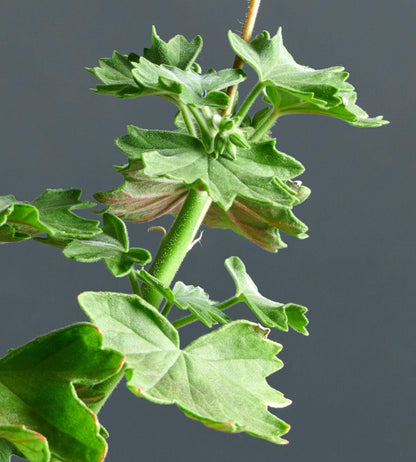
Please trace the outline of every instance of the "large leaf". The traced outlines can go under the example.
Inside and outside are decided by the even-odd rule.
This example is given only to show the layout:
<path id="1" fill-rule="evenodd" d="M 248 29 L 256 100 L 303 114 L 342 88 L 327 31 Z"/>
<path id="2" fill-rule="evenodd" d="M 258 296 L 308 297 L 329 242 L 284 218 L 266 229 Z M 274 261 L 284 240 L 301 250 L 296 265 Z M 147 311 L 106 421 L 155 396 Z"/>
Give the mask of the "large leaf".
<path id="1" fill-rule="evenodd" d="M 108 347 L 116 349 L 126 355 L 128 388 L 134 393 L 157 403 L 176 404 L 187 415 L 215 429 L 231 432 L 244 432 L 277 443 L 286 443 L 281 437 L 290 427 L 268 411 L 267 407 L 283 407 L 291 403 L 282 394 L 269 386 L 265 378 L 282 367 L 282 363 L 275 356 L 282 346 L 266 339 L 268 330 L 247 321 L 236 321 L 200 338 L 181 351 L 179 344 L 178 332 L 156 309 L 137 296 L 109 293 L 86 292 L 80 295 L 79 300 L 83 309 L 104 334 L 105 343 Z"/>
<path id="2" fill-rule="evenodd" d="M 222 156 L 215 158 L 207 154 L 200 140 L 189 135 L 175 132 L 152 130 L 145 130 L 132 126 L 128 126 L 128 135 L 117 140 L 117 146 L 131 158 L 141 160 L 145 166 L 143 173 L 147 176 L 154 178 L 162 177 L 183 182 L 187 186 L 200 186 L 208 192 L 213 201 L 217 203 L 226 210 L 230 208 L 234 199 L 238 195 L 246 198 L 281 204 L 289 206 L 297 202 L 296 195 L 284 182 L 302 173 L 304 169 L 302 165 L 290 156 L 279 152 L 275 148 L 275 141 L 253 143 L 250 149 L 237 148 L 238 155 L 235 161 Z"/>
<path id="3" fill-rule="evenodd" d="M 183 103 L 198 106 L 210 106 L 222 108 L 228 107 L 229 99 L 228 95 L 222 91 L 220 91 L 240 82 L 246 77 L 243 71 L 236 69 L 225 69 L 218 72 L 211 70 L 204 74 L 201 74 L 192 70 L 183 70 L 173 66 L 161 65 L 157 65 L 142 56 L 138 62 L 133 63 L 132 74 L 134 78 L 142 88 L 142 94 L 150 94 L 162 96 L 171 100 L 177 104 Z"/>
<path id="4" fill-rule="evenodd" d="M 23 458 L 24 458 L 32 462 L 49 462 L 50 458 L 50 454 L 48 442 L 44 436 L 34 431 L 30 430 L 23 425 L 5 425 L 0 427 L 0 462 L 8 462 L 13 454 Z"/>
<path id="5" fill-rule="evenodd" d="M 75 461 L 98 462 L 104 458 L 107 447 L 105 441 L 100 435 L 100 426 L 96 417 L 75 394 L 74 383 L 91 384 L 101 382 L 114 375 L 122 367 L 123 357 L 117 352 L 102 349 L 102 335 L 90 324 L 79 324 L 43 336 L 16 350 L 11 350 L 7 356 L 0 361 L 0 429 L 11 432 L 10 427 L 20 427 L 23 435 L 22 424 L 30 431 L 39 433 L 47 439 L 52 455 L 59 460 L 71 462 Z M 36 435 L 32 435 L 34 439 L 31 448 L 39 447 L 37 455 L 31 456 L 30 460 L 36 462 L 44 460 L 45 445 L 40 444 Z M 12 443 L 23 453 L 23 448 L 19 446 L 19 439 L 13 441 L 10 433 L 4 437 Z"/>
<path id="6" fill-rule="evenodd" d="M 377 127 L 386 123 L 381 116 L 374 118 L 369 118 L 367 113 L 355 104 L 357 96 L 352 85 L 346 82 L 348 74 L 343 67 L 333 67 L 321 70 L 317 70 L 298 64 L 283 45 L 281 30 L 280 28 L 277 33 L 272 39 L 266 30 L 254 38 L 252 42 L 248 43 L 243 40 L 236 34 L 229 32 L 229 39 L 232 47 L 237 54 L 256 71 L 261 82 L 273 87 L 275 91 L 268 95 L 270 103 L 279 108 L 279 115 L 294 113 L 316 113 L 336 117 L 346 121 L 355 126 Z"/>
<path id="7" fill-rule="evenodd" d="M 122 277 L 127 275 L 132 269 L 134 264 L 145 265 L 151 261 L 151 255 L 147 250 L 138 248 L 129 249 L 129 242 L 126 227 L 123 221 L 109 213 L 105 213 L 103 217 L 103 233 L 96 236 L 92 239 L 86 240 L 75 240 L 65 247 L 63 252 L 66 257 L 81 262 L 94 262 L 103 260 L 112 274 L 116 277 Z"/>
<path id="8" fill-rule="evenodd" d="M 243 262 L 237 257 L 230 257 L 225 262 L 226 268 L 232 277 L 236 285 L 236 295 L 248 305 L 256 315 L 262 323 L 269 327 L 274 327 L 284 331 L 288 331 L 288 326 L 308 336 L 306 328 L 308 321 L 304 314 L 307 310 L 305 307 L 294 304 L 284 304 L 270 300 L 260 294 L 257 287 L 251 278 L 247 273 Z"/>
<path id="9" fill-rule="evenodd" d="M 71 212 L 75 209 L 90 207 L 94 204 L 79 201 L 81 191 L 76 189 L 66 190 L 53 190 L 49 189 L 31 203 L 19 202 L 12 196 L 6 196 L 0 197 L 0 242 L 13 242 L 27 239 L 46 232 L 51 239 L 64 240 L 91 237 L 101 232 L 98 227 L 99 221 L 83 219 Z"/>
<path id="10" fill-rule="evenodd" d="M 201 287 L 197 286 L 187 285 L 180 281 L 176 282 L 172 290 L 164 285 L 155 277 L 143 270 L 139 274 L 140 279 L 147 285 L 159 291 L 170 305 L 174 305 L 183 310 L 188 310 L 192 313 L 202 322 L 209 327 L 211 327 L 219 322 L 225 323 L 231 319 L 216 307 L 217 302 L 211 300 L 209 296 Z"/>
<path id="11" fill-rule="evenodd" d="M 130 160 L 128 165 L 118 169 L 123 175 L 125 179 L 124 183 L 116 189 L 95 194 L 95 199 L 108 206 L 107 210 L 127 221 L 136 222 L 149 221 L 165 214 L 177 215 L 189 189 L 180 181 L 163 178 L 150 178 L 143 174 L 144 167 L 141 160 Z M 260 246 L 268 251 L 275 252 L 280 248 L 287 247 L 278 234 L 280 230 L 301 238 L 307 237 L 307 226 L 295 217 L 290 207 L 256 200 L 250 200 L 237 196 L 229 210 L 225 211 L 215 203 L 212 204 L 204 220 L 205 224 L 211 227 L 230 229 Z M 309 189 L 294 182 L 285 182 L 292 189 L 294 203 L 303 201 L 309 195 Z"/>
<path id="12" fill-rule="evenodd" d="M 201 50 L 203 44 L 201 36 L 196 37 L 189 43 L 183 35 L 177 35 L 167 42 L 164 42 L 158 35 L 154 26 L 152 29 L 152 48 L 144 48 L 143 55 L 148 61 L 158 65 L 164 64 L 177 67 L 182 70 L 186 70 L 190 69 Z"/>

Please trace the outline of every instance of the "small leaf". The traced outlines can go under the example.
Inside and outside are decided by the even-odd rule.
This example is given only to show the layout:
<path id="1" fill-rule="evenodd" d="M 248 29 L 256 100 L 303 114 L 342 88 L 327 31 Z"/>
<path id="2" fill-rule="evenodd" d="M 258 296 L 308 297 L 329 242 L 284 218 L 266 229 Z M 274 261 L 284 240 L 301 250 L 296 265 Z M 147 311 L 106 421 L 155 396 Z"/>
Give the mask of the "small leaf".
<path id="1" fill-rule="evenodd" d="M 211 428 L 231 432 L 244 432 L 279 444 L 287 442 L 280 437 L 288 431 L 289 426 L 268 411 L 267 407 L 284 407 L 291 403 L 281 393 L 271 388 L 264 379 L 281 368 L 282 364 L 275 356 L 282 346 L 267 339 L 268 330 L 247 321 L 235 321 L 195 341 L 183 350 L 179 348 L 178 332 L 155 308 L 136 296 L 111 293 L 86 292 L 79 296 L 80 305 L 91 319 L 103 331 L 106 345 L 126 354 L 128 387 L 135 394 L 161 404 L 176 404 L 187 416 L 200 421 Z"/>
<path id="2" fill-rule="evenodd" d="M 174 305 L 183 310 L 188 310 L 192 313 L 202 322 L 209 327 L 211 327 L 219 322 L 225 323 L 231 319 L 215 306 L 216 302 L 210 300 L 209 295 L 200 287 L 195 287 L 191 285 L 186 285 L 180 281 L 177 282 L 172 290 L 164 285 L 155 277 L 143 270 L 141 270 L 139 278 L 147 285 L 155 289 L 161 293 L 168 303 Z"/>
<path id="3" fill-rule="evenodd" d="M 182 70 L 174 66 L 160 65 L 155 64 L 142 56 L 139 61 L 133 63 L 132 75 L 142 89 L 142 94 L 162 96 L 171 100 L 177 104 L 183 103 L 188 105 L 191 104 L 195 106 L 211 106 L 221 108 L 227 107 L 229 100 L 228 95 L 220 90 L 225 89 L 244 80 L 246 77 L 243 71 L 235 69 L 227 69 L 216 72 L 212 70 L 204 74 L 200 74 L 190 69 L 186 70 Z"/>
<path id="4" fill-rule="evenodd" d="M 128 135 L 117 140 L 117 146 L 131 158 L 141 160 L 145 166 L 143 173 L 152 178 L 162 177 L 183 182 L 185 185 L 194 187 L 199 186 L 206 190 L 214 202 L 218 203 L 223 209 L 228 210 L 237 194 L 246 198 L 287 205 L 293 205 L 295 194 L 283 182 L 300 174 L 304 171 L 303 166 L 293 158 L 276 150 L 274 141 L 259 143 L 253 143 L 249 150 L 237 148 L 237 160 L 231 160 L 221 156 L 217 159 L 207 154 L 200 140 L 191 136 L 175 132 L 152 130 L 144 130 L 133 126 L 128 126 Z"/>
<path id="5" fill-rule="evenodd" d="M 261 81 L 272 87 L 275 92 L 268 94 L 269 102 L 279 109 L 279 115 L 295 113 L 314 113 L 336 117 L 356 126 L 376 127 L 388 123 L 382 120 L 381 116 L 374 118 L 369 118 L 367 113 L 355 104 L 357 96 L 352 85 L 346 82 L 348 74 L 343 67 L 333 67 L 320 70 L 316 70 L 297 64 L 283 44 L 281 28 L 274 37 L 270 39 L 270 34 L 266 31 L 258 35 L 248 44 L 236 34 L 229 32 L 229 39 L 234 52 L 256 71 Z"/>
<path id="6" fill-rule="evenodd" d="M 13 210 L 13 207 L 15 200 L 14 196 L 9 195 L 7 196 L 0 196 L 0 226 L 1 226 L 7 222 L 7 218 Z"/>
<path id="7" fill-rule="evenodd" d="M 122 220 L 106 212 L 103 217 L 103 233 L 96 236 L 92 239 L 88 240 L 75 240 L 65 247 L 63 252 L 66 257 L 81 262 L 95 262 L 100 260 L 104 261 L 112 274 L 116 277 L 125 277 L 132 269 L 134 264 L 145 265 L 151 261 L 151 255 L 147 250 L 135 248 L 129 250 L 129 244 L 127 232 L 125 225 Z"/>
<path id="8" fill-rule="evenodd" d="M 74 390 L 74 383 L 92 384 L 101 382 L 117 373 L 122 366 L 123 358 L 118 352 L 101 349 L 102 337 L 96 328 L 88 324 L 78 324 L 43 336 L 16 350 L 11 350 L 7 356 L 0 360 L 0 429 L 25 426 L 28 431 L 37 432 L 47 438 L 52 458 L 67 461 L 99 462 L 103 459 L 107 448 L 105 441 L 100 435 L 100 426 L 95 416 L 77 397 Z M 38 462 L 45 460 L 45 445 L 39 444 L 40 454 L 29 459 Z M 26 456 L 21 447 L 9 437 L 8 439 Z"/>
<path id="9" fill-rule="evenodd" d="M 185 285 L 182 281 L 177 281 L 173 289 L 173 294 L 175 298 L 175 305 L 182 310 L 189 310 L 202 322 L 209 327 L 211 327 L 219 322 L 222 323 L 226 323 L 231 320 L 227 315 L 215 306 L 216 302 L 210 300 L 209 295 L 200 287 L 195 287 L 191 285 Z"/>
<path id="10" fill-rule="evenodd" d="M 237 257 L 230 257 L 225 262 L 226 268 L 234 280 L 236 287 L 236 296 L 241 297 L 264 325 L 271 327 L 277 328 L 284 331 L 288 331 L 288 324 L 294 329 L 306 335 L 309 334 L 305 328 L 308 322 L 304 314 L 307 310 L 306 308 L 298 305 L 290 304 L 284 304 L 270 300 L 260 294 L 257 287 L 251 278 L 247 273 L 243 262 Z"/>
<path id="11" fill-rule="evenodd" d="M 152 48 L 144 48 L 143 56 L 148 60 L 155 64 L 159 65 L 163 64 L 177 67 L 182 70 L 187 70 L 191 68 L 202 48 L 203 42 L 200 36 L 196 37 L 189 43 L 183 35 L 177 35 L 167 42 L 164 42 L 158 35 L 154 26 L 152 29 Z"/>
<path id="12" fill-rule="evenodd" d="M 50 453 L 48 443 L 44 436 L 34 431 L 28 429 L 23 425 L 12 425 L 8 426 L 0 426 L 0 462 L 8 462 L 13 454 L 24 458 L 32 462 L 49 462 L 50 458 Z"/>

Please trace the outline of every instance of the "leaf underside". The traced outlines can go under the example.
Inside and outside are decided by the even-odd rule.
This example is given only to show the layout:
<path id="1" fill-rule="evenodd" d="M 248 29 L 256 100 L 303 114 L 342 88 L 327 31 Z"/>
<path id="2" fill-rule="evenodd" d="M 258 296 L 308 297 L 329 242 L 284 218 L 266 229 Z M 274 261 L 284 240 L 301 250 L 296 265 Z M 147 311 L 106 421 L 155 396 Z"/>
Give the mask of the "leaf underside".
<path id="1" fill-rule="evenodd" d="M 73 383 L 93 384 L 101 382 L 115 374 L 122 366 L 123 358 L 119 353 L 102 349 L 102 337 L 94 326 L 87 324 L 78 324 L 43 336 L 18 349 L 10 351 L 7 356 L 0 360 L 0 452 L 5 440 L 13 444 L 15 450 L 23 454 L 32 462 L 48 462 L 49 449 L 54 458 L 70 462 L 76 461 L 94 462 L 103 460 L 107 448 L 105 440 L 100 435 L 100 426 L 95 416 L 76 395 Z"/>
<path id="2" fill-rule="evenodd" d="M 267 407 L 284 407 L 291 403 L 281 393 L 271 388 L 265 378 L 282 367 L 282 363 L 274 356 L 280 351 L 281 346 L 266 339 L 268 330 L 247 321 L 236 321 L 200 338 L 181 351 L 178 332 L 155 308 L 136 296 L 104 292 L 100 293 L 88 292 L 80 295 L 79 300 L 81 307 L 104 334 L 105 345 L 121 352 L 126 356 L 128 388 L 135 394 L 161 404 L 176 404 L 187 415 L 214 429 L 230 432 L 244 432 L 279 444 L 287 442 L 280 437 L 289 430 L 289 426 L 268 411 Z"/>

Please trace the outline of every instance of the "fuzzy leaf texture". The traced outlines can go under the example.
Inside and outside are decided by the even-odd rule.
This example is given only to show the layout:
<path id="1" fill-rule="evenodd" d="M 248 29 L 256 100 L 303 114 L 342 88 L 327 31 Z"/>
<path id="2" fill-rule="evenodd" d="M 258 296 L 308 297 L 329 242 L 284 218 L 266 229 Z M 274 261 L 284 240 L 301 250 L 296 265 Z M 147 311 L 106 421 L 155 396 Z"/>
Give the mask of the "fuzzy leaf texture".
<path id="1" fill-rule="evenodd" d="M 98 226 L 100 222 L 93 220 L 88 220 L 75 215 L 71 210 L 92 207 L 94 204 L 79 201 L 82 192 L 78 189 L 64 190 L 55 190 L 49 189 L 31 203 L 19 202 L 12 196 L 0 196 L 0 242 L 16 242 L 46 233 L 48 237 L 63 241 L 67 240 L 89 238 L 101 232 Z"/>
<path id="2" fill-rule="evenodd" d="M 172 290 L 166 287 L 155 277 L 143 270 L 140 273 L 140 279 L 147 285 L 157 290 L 162 294 L 166 301 L 182 310 L 188 310 L 192 313 L 202 322 L 209 327 L 211 327 L 219 322 L 225 323 L 231 320 L 228 316 L 216 307 L 216 302 L 211 300 L 209 296 L 201 287 L 197 286 L 187 285 L 180 281 L 176 282 Z"/>
<path id="3" fill-rule="evenodd" d="M 279 230 L 301 238 L 307 237 L 307 226 L 294 216 L 289 203 L 295 205 L 302 202 L 309 194 L 309 189 L 291 180 L 287 180 L 279 183 L 286 194 L 285 203 L 268 203 L 258 199 L 248 199 L 237 195 L 230 208 L 226 210 L 214 203 L 210 208 L 204 220 L 205 224 L 211 227 L 230 229 L 272 253 L 287 246 L 280 237 Z M 128 165 L 116 168 L 124 177 L 124 183 L 116 189 L 95 194 L 95 199 L 108 206 L 107 211 L 120 217 L 124 220 L 134 222 L 142 222 L 151 220 L 166 214 L 178 214 L 189 188 L 181 181 L 163 177 L 151 178 L 145 175 L 143 161 L 130 158 Z M 123 149 L 127 153 L 133 152 L 123 145 Z"/>
<path id="4" fill-rule="evenodd" d="M 276 357 L 282 346 L 266 339 L 268 330 L 247 321 L 235 321 L 195 341 L 184 349 L 180 349 L 178 332 L 155 308 L 136 296 L 104 292 L 100 293 L 88 292 L 79 296 L 80 305 L 91 319 L 104 334 L 105 346 L 118 350 L 126 356 L 128 388 L 135 394 L 161 404 L 175 404 L 188 416 L 197 420 L 214 429 L 230 432 L 244 432 L 279 444 L 287 442 L 281 437 L 290 429 L 288 425 L 269 412 L 268 407 L 284 407 L 291 403 L 282 394 L 269 386 L 265 378 L 281 368 L 283 364 Z"/>
<path id="5" fill-rule="evenodd" d="M 349 74 L 341 67 L 333 67 L 321 70 L 317 70 L 298 64 L 283 45 L 281 28 L 273 38 L 267 31 L 256 36 L 249 44 L 233 32 L 229 31 L 229 38 L 233 51 L 257 72 L 259 80 L 271 88 L 267 96 L 267 101 L 277 108 L 279 115 L 298 113 L 315 113 L 339 118 L 355 126 L 364 127 L 377 127 L 389 122 L 383 121 L 381 116 L 370 118 L 366 112 L 355 104 L 357 97 L 353 86 L 346 81 Z"/>
<path id="6" fill-rule="evenodd" d="M 259 319 L 261 323 L 269 327 L 274 327 L 284 331 L 288 331 L 289 326 L 301 333 L 308 335 L 306 328 L 308 321 L 305 315 L 307 308 L 292 303 L 284 304 L 270 300 L 260 294 L 257 287 L 251 278 L 247 273 L 243 262 L 237 257 L 230 257 L 225 262 L 225 267 L 230 274 L 234 281 L 236 286 L 236 296 L 246 303 Z"/>
<path id="7" fill-rule="evenodd" d="M 111 273 L 116 277 L 124 277 L 132 270 L 135 264 L 143 266 L 151 261 L 151 255 L 147 250 L 138 248 L 129 249 L 129 241 L 126 227 L 122 220 L 106 212 L 103 217 L 103 233 L 100 234 L 89 240 L 75 240 L 65 247 L 63 252 L 66 257 L 81 262 L 95 262 L 100 260 L 104 261 Z"/>
<path id="8" fill-rule="evenodd" d="M 71 462 L 75 461 L 96 462 L 103 460 L 107 449 L 106 442 L 100 434 L 101 429 L 96 417 L 76 395 L 74 387 L 75 383 L 89 384 L 100 383 L 118 372 L 122 366 L 123 356 L 116 352 L 102 349 L 102 336 L 91 324 L 78 324 L 43 336 L 18 349 L 10 351 L 6 357 L 0 360 L 0 452 L 22 455 L 32 462 L 49 462 L 49 451 L 54 459 Z"/>

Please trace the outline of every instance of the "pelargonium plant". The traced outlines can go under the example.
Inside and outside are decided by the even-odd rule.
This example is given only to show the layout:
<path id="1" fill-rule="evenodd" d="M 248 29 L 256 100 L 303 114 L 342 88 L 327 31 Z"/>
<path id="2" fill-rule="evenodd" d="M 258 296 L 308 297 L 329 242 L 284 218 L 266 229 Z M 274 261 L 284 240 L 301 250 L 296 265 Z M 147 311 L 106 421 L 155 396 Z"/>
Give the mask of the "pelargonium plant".
<path id="1" fill-rule="evenodd" d="M 106 431 L 96 416 L 123 376 L 131 393 L 159 404 L 176 404 L 186 415 L 214 429 L 232 433 L 243 432 L 281 445 L 290 426 L 268 410 L 289 405 L 291 401 L 267 383 L 266 378 L 283 366 L 277 356 L 282 346 L 268 339 L 269 329 L 292 330 L 307 335 L 306 307 L 270 300 L 262 295 L 238 256 L 230 256 L 224 264 L 234 284 L 233 295 L 227 300 L 216 302 L 202 289 L 173 279 L 188 252 L 192 249 L 201 225 L 231 230 L 271 253 L 286 246 L 280 233 L 287 233 L 302 239 L 307 237 L 307 227 L 292 211 L 309 196 L 310 190 L 297 179 L 305 170 L 300 162 L 278 150 L 271 129 L 281 117 L 290 114 L 317 114 L 335 117 L 357 127 L 377 127 L 386 123 L 381 117 L 371 118 L 356 103 L 357 96 L 342 66 L 317 70 L 298 64 L 283 45 L 281 28 L 274 36 L 265 31 L 249 41 L 259 3 L 251 0 L 242 37 L 229 31 L 229 42 L 237 57 L 234 68 L 203 71 L 196 61 L 203 45 L 199 36 L 190 41 L 179 34 L 165 43 L 153 28 L 151 45 L 141 55 L 114 53 L 89 71 L 101 81 L 95 92 L 120 98 L 137 98 L 148 95 L 164 98 L 177 107 L 174 132 L 128 126 L 127 133 L 116 140 L 117 147 L 127 156 L 126 164 L 115 168 L 124 178 L 120 187 L 95 194 L 95 199 L 104 206 L 102 222 L 77 216 L 73 211 L 95 205 L 80 200 L 81 190 L 47 190 L 32 202 L 21 201 L 10 195 L 0 197 L 0 242 L 15 243 L 30 239 L 59 248 L 65 257 L 81 262 L 104 262 L 114 278 L 129 278 L 133 293 L 85 292 L 77 300 L 92 322 L 73 325 L 50 333 L 8 353 L 0 362 L 0 462 L 14 454 L 33 462 L 64 461 L 99 462 L 107 455 Z M 167 214 L 176 217 L 154 257 L 144 248 L 130 248 L 126 222 L 145 223 Z M 181 327 L 198 321 L 213 329 L 182 350 L 179 343 Z M 246 78 L 243 63 L 253 68 L 259 79 L 241 102 L 235 90 Z M 233 306 L 243 302 L 258 319 L 258 324 L 243 319 L 231 320 Z M 172 322 L 168 318 L 173 308 L 184 312 Z M 260 101 L 264 106 L 253 114 L 252 105 Z"/>

